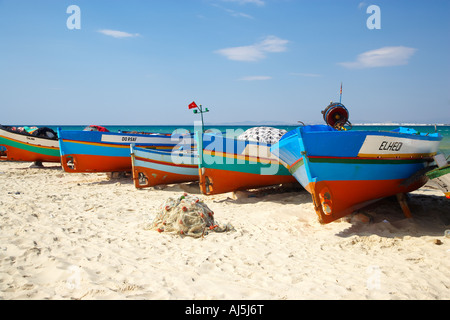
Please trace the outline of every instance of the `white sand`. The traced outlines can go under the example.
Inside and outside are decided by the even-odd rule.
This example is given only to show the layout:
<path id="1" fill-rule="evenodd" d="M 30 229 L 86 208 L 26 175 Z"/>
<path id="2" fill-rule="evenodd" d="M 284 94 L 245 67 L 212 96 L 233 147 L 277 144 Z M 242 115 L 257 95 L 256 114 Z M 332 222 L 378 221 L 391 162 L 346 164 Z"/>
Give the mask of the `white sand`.
<path id="1" fill-rule="evenodd" d="M 450 227 L 450 200 L 445 199 L 439 191 L 426 186 L 410 195 L 409 204 L 414 218 L 406 220 L 396 200 L 386 199 L 363 211 L 375 217 L 373 223 L 365 222 L 362 214 L 326 225 L 318 223 L 309 194 L 305 191 L 285 192 L 252 192 L 250 197 L 237 197 L 232 193 L 208 197 L 201 195 L 195 185 L 172 185 L 162 190 L 150 189 L 136 190 L 130 178 L 110 179 L 104 173 L 78 174 L 65 173 L 57 164 L 45 163 L 46 169 L 29 169 L 29 163 L 0 162 L 0 298 L 5 299 L 450 299 L 450 239 L 443 234 Z M 202 240 L 145 230 L 144 225 L 151 220 L 160 204 L 169 197 L 178 196 L 185 191 L 200 196 L 215 213 L 216 222 L 233 224 L 237 231 L 224 233 L 210 233 Z"/>

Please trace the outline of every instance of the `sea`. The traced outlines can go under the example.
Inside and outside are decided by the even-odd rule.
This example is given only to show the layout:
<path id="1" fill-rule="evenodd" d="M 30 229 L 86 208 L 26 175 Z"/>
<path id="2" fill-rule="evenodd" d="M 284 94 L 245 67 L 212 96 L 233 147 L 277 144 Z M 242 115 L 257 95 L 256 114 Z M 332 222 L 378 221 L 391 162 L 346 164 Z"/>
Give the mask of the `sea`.
<path id="1" fill-rule="evenodd" d="M 450 125 L 403 124 L 354 124 L 350 130 L 355 130 L 362 131 L 366 130 L 375 131 L 389 131 L 398 128 L 399 126 L 413 129 L 421 133 L 432 133 L 439 132 L 443 137 L 440 146 L 440 151 L 444 154 L 447 159 L 450 159 Z M 195 125 L 105 125 L 103 126 L 112 132 L 129 131 L 153 133 L 170 133 L 187 131 L 194 132 L 197 125 L 201 126 L 202 125 L 197 123 Z M 205 125 L 204 130 L 220 131 L 228 136 L 236 136 L 253 127 L 261 126 L 272 127 L 289 131 L 293 130 L 299 126 L 297 125 L 281 125 L 259 124 L 246 125 L 238 124 L 229 124 L 227 125 Z M 49 125 L 48 127 L 56 131 L 58 127 L 62 130 L 83 130 L 87 125 L 60 125 L 62 126 Z M 41 127 L 45 125 L 40 125 L 37 127 Z"/>

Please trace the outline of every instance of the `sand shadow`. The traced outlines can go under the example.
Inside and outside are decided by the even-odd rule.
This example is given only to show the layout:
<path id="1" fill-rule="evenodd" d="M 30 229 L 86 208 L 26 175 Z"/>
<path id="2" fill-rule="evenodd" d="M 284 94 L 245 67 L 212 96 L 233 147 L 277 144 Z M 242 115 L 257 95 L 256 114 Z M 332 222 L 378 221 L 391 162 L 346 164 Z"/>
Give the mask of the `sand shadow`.
<path id="1" fill-rule="evenodd" d="M 377 235 L 381 237 L 391 238 L 409 236 L 413 237 L 430 236 L 440 237 L 444 235 L 446 230 L 450 228 L 450 201 L 443 196 L 412 194 L 408 194 L 407 200 L 412 216 L 411 218 L 406 218 L 395 196 L 383 199 L 371 205 L 361 209 L 347 217 L 352 225 L 350 227 L 336 235 L 344 238 L 355 235 L 364 236 Z M 357 215 L 363 215 L 369 218 L 371 221 L 359 221 L 362 219 L 351 219 Z"/>
<path id="2" fill-rule="evenodd" d="M 296 186 L 286 185 L 279 185 L 256 189 L 238 190 L 237 191 L 211 195 L 202 195 L 198 181 L 195 182 L 189 182 L 154 186 L 140 189 L 141 190 L 147 190 L 151 191 L 153 190 L 173 192 L 184 192 L 199 196 L 204 196 L 216 202 L 232 202 L 237 204 L 252 203 L 256 201 L 270 201 L 270 195 L 277 196 L 275 195 L 290 193 L 302 190 L 306 192 L 300 185 Z"/>
<path id="3" fill-rule="evenodd" d="M 53 162 L 43 163 L 24 162 L 22 161 L 9 161 L 9 160 L 6 162 L 12 162 L 20 164 L 28 164 L 28 167 L 14 168 L 14 170 L 27 170 L 31 169 L 44 170 L 63 170 L 62 166 L 59 164 Z"/>
<path id="4" fill-rule="evenodd" d="M 92 182 L 89 184 L 106 185 L 114 185 L 118 184 L 127 185 L 134 185 L 134 183 L 132 177 L 128 176 L 111 177 L 111 176 L 106 175 L 104 179 L 105 180 L 100 181 Z M 136 189 L 139 190 L 141 189 Z"/>
<path id="5" fill-rule="evenodd" d="M 181 192 L 199 196 L 202 195 L 198 181 L 194 181 L 192 182 L 188 182 L 172 184 L 159 185 L 147 188 L 145 189 L 150 190 L 164 191 L 171 192 Z"/>

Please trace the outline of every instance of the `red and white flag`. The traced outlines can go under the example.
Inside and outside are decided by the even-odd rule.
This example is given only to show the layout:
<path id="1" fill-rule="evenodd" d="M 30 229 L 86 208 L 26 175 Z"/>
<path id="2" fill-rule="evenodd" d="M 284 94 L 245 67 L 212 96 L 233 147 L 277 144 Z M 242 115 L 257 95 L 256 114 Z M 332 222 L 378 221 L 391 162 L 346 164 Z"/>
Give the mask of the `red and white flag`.
<path id="1" fill-rule="evenodd" d="M 189 109 L 198 108 L 198 107 L 195 102 L 191 102 L 193 103 L 189 104 L 188 108 L 189 106 Z"/>

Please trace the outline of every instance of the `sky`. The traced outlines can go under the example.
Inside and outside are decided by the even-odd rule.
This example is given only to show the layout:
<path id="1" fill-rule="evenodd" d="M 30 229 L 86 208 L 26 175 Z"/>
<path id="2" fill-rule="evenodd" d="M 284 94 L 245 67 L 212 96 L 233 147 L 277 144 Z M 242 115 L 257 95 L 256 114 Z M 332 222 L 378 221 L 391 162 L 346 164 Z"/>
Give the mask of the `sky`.
<path id="1" fill-rule="evenodd" d="M 0 0 L 0 124 L 53 125 L 158 125 L 191 124 L 200 118 L 187 108 L 192 101 L 211 111 L 203 115 L 207 124 L 227 124 L 248 122 L 295 124 L 299 121 L 307 123 L 323 123 L 321 111 L 332 101 L 339 101 L 342 83 L 342 103 L 348 108 L 351 123 L 450 123 L 450 0 L 407 0 L 367 1 L 337 0 L 22 0 Z"/>

